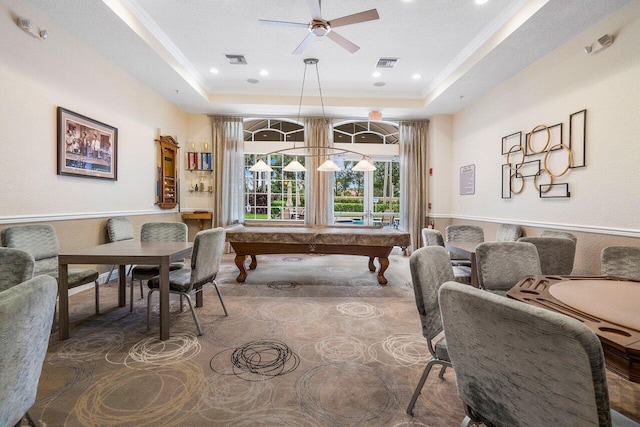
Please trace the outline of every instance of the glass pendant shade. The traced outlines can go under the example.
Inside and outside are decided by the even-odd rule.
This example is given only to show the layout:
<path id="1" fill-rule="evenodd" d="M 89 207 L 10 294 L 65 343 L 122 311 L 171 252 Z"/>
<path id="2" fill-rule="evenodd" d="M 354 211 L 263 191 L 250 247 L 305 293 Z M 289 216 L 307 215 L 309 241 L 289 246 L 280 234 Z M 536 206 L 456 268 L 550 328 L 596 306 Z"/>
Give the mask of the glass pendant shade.
<path id="1" fill-rule="evenodd" d="M 284 171 L 289 172 L 306 172 L 307 170 L 303 165 L 298 162 L 297 158 L 291 162 L 283 168 Z"/>
<path id="2" fill-rule="evenodd" d="M 258 162 L 249 169 L 252 172 L 272 172 L 273 170 L 270 166 L 265 163 L 261 158 Z"/>
<path id="3" fill-rule="evenodd" d="M 371 171 L 375 171 L 377 168 L 366 159 L 368 158 L 364 158 L 356 164 L 352 169 L 354 171 L 360 171 L 364 172 Z"/>
<path id="4" fill-rule="evenodd" d="M 317 168 L 318 171 L 325 172 L 332 172 L 339 171 L 341 170 L 339 166 L 332 161 L 331 159 L 327 159 L 324 163 Z"/>

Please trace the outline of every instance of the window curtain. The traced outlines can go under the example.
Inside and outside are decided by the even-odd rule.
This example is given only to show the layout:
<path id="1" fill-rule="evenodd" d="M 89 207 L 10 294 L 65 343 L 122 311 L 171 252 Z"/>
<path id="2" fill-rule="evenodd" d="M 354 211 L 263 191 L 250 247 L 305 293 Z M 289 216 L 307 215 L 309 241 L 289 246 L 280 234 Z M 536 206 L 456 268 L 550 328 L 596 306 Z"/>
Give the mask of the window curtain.
<path id="1" fill-rule="evenodd" d="M 326 155 L 326 150 L 313 149 L 309 151 L 312 156 L 307 158 L 306 166 L 307 170 L 306 175 L 305 206 L 305 223 L 312 225 L 333 225 L 333 172 L 320 172 L 316 169 L 327 159 Z M 325 118 L 309 118 L 305 120 L 305 143 L 307 147 L 313 146 L 330 147 L 333 145 L 333 127 L 331 121 Z"/>
<path id="2" fill-rule="evenodd" d="M 244 222 L 244 205 L 243 201 L 244 177 L 243 125 L 243 118 L 211 116 L 213 163 L 213 227 L 223 227 L 238 222 Z"/>
<path id="3" fill-rule="evenodd" d="M 427 226 L 428 190 L 428 170 L 429 166 L 428 147 L 428 139 L 429 121 L 407 121 L 400 123 L 400 160 L 401 182 L 400 213 L 400 228 L 411 234 L 411 245 L 408 249 L 410 253 L 420 247 L 421 230 Z"/>

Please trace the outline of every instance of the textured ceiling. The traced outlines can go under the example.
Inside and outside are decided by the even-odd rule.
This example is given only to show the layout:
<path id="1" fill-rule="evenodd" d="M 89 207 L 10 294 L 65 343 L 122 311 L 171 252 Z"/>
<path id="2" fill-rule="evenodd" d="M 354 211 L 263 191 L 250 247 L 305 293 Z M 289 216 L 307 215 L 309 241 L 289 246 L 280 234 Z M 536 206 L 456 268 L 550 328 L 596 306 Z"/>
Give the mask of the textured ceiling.
<path id="1" fill-rule="evenodd" d="M 359 46 L 353 55 L 326 37 L 319 38 L 308 46 L 302 55 L 292 55 L 293 51 L 307 34 L 306 28 L 259 25 L 259 19 L 308 23 L 312 17 L 306 0 L 31 0 L 34 6 L 126 71 L 187 112 L 265 116 L 296 116 L 298 112 L 305 57 L 317 57 L 326 115 L 362 118 L 371 110 L 380 110 L 386 119 L 418 118 L 436 114 L 451 114 L 626 4 L 630 0 L 490 0 L 480 7 L 472 0 L 322 0 L 322 17 L 328 20 L 375 8 L 381 19 L 337 28 L 336 32 Z M 301 115 L 316 115 L 322 112 L 315 68 L 308 68 Z M 371 76 L 380 57 L 400 58 L 395 69 L 381 70 L 381 77 Z M 230 65 L 224 54 L 240 54 L 246 57 L 247 65 Z M 423 76 L 418 81 L 411 78 L 415 72 Z M 215 75 L 208 72 L 212 66 L 220 71 Z M 269 72 L 268 77 L 258 74 L 263 69 Z"/>

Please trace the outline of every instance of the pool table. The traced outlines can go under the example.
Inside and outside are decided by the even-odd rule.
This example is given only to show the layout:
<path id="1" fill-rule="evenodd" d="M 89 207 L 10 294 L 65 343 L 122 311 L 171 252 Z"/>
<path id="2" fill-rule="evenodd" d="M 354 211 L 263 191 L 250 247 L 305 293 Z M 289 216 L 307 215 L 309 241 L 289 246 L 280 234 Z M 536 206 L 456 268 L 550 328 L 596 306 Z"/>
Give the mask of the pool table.
<path id="1" fill-rule="evenodd" d="M 368 267 L 371 272 L 375 271 L 374 259 L 378 258 L 380 266 L 377 276 L 379 284 L 387 284 L 387 279 L 383 276 L 389 264 L 388 256 L 395 245 L 405 250 L 410 244 L 410 234 L 397 229 L 382 227 L 350 226 L 273 225 L 256 225 L 244 223 L 230 226 L 226 228 L 226 241 L 229 242 L 236 254 L 235 263 L 239 270 L 239 274 L 236 278 L 237 282 L 244 282 L 247 275 L 244 263 L 246 256 L 252 257 L 249 267 L 253 271 L 257 266 L 256 255 L 265 254 L 281 254 L 306 253 L 329 254 L 360 255 L 369 257 Z"/>

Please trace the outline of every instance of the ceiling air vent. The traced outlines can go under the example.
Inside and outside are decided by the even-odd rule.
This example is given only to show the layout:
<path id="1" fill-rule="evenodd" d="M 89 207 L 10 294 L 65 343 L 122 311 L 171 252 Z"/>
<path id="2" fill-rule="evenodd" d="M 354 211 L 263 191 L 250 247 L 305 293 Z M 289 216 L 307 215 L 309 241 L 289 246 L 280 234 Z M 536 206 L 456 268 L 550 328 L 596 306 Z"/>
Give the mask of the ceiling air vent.
<path id="1" fill-rule="evenodd" d="M 228 55 L 227 53 L 226 57 L 229 61 L 230 64 L 235 65 L 246 65 L 247 63 L 246 58 L 242 55 Z"/>
<path id="2" fill-rule="evenodd" d="M 379 59 L 376 65 L 376 68 L 390 69 L 395 68 L 399 60 L 399 58 L 379 58 Z"/>

